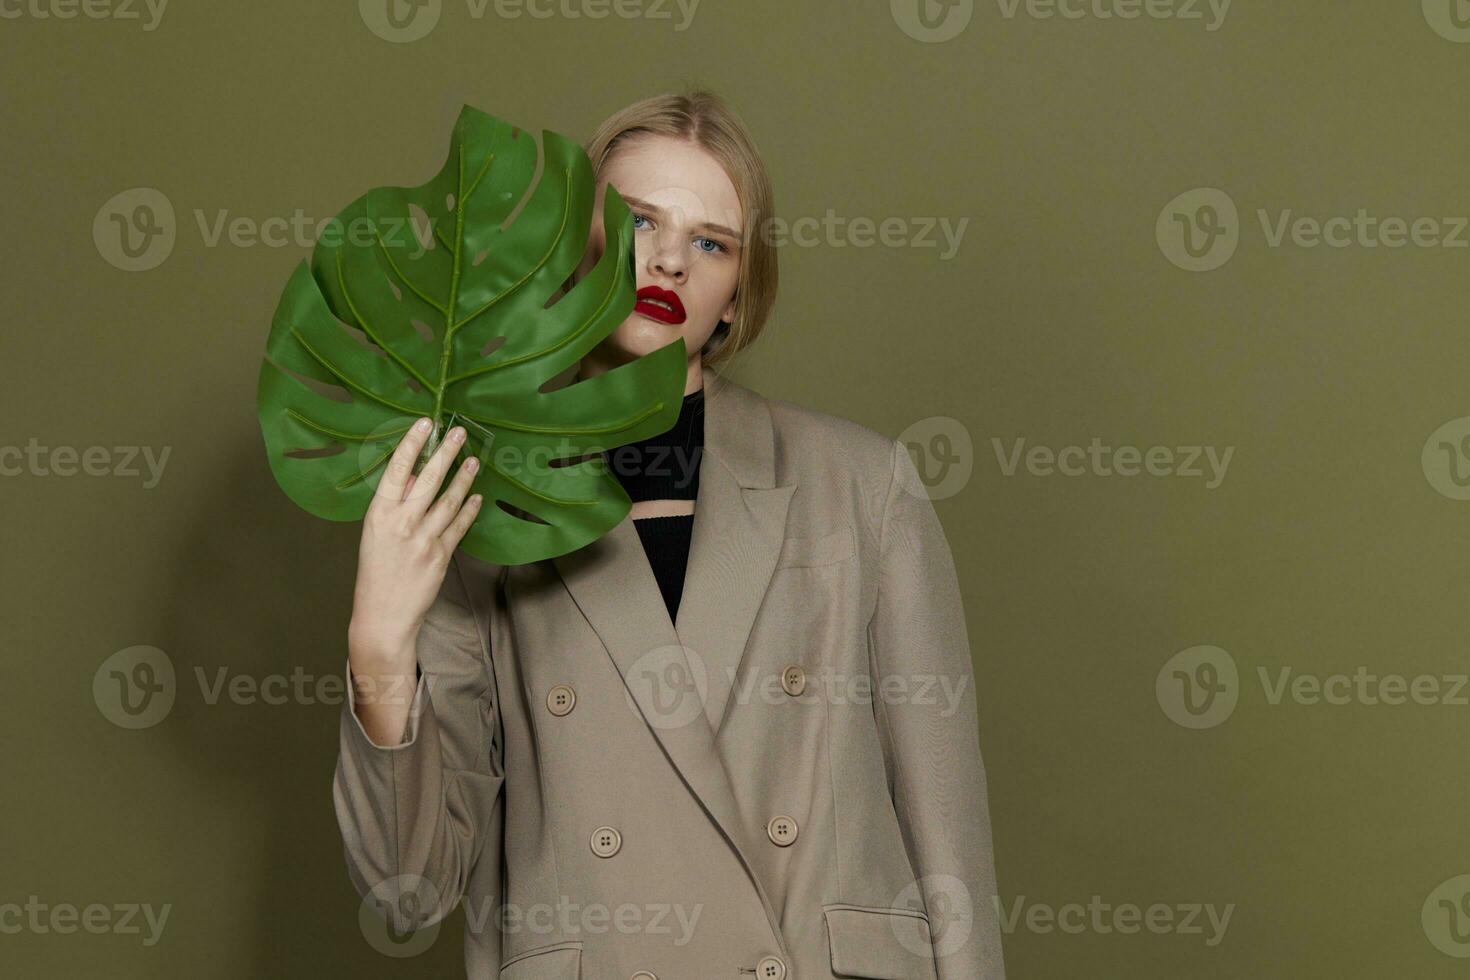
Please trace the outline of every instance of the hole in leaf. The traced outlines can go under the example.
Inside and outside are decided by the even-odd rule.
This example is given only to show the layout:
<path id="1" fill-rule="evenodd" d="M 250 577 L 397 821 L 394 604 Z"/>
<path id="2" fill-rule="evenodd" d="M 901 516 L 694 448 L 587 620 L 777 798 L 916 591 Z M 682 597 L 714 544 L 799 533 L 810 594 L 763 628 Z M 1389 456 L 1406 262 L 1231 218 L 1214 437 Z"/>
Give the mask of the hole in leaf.
<path id="1" fill-rule="evenodd" d="M 580 366 L 577 362 L 573 364 L 541 385 L 537 390 L 539 394 L 546 394 L 567 386 L 576 380 L 578 370 Z"/>
<path id="2" fill-rule="evenodd" d="M 503 500 L 497 500 L 496 505 L 502 510 L 511 516 L 524 521 L 541 525 L 550 526 L 548 522 L 522 509 Z"/>
<path id="3" fill-rule="evenodd" d="M 414 377 L 411 376 L 406 379 L 407 386 L 416 393 L 422 393 L 424 390 L 423 385 Z"/>
<path id="4" fill-rule="evenodd" d="M 337 326 L 363 349 L 378 356 L 387 356 L 386 352 L 379 345 L 369 338 L 365 331 L 358 327 L 339 321 Z"/>
<path id="5" fill-rule="evenodd" d="M 452 192 L 446 195 L 446 211 L 452 214 L 455 210 L 455 196 Z"/>
<path id="6" fill-rule="evenodd" d="M 507 339 L 504 334 L 490 339 L 480 352 L 480 357 L 486 357 L 493 353 L 506 343 Z"/>
<path id="7" fill-rule="evenodd" d="M 396 301 L 402 302 L 403 298 L 402 292 L 399 286 L 390 278 L 388 281 L 388 285 L 394 296 Z"/>
<path id="8" fill-rule="evenodd" d="M 291 458 L 302 459 L 307 459 L 328 457 L 340 454 L 346 450 L 342 443 L 334 442 L 326 446 L 310 448 L 298 448 L 285 451 L 283 455 Z"/>
<path id="9" fill-rule="evenodd" d="M 573 466 L 589 461 L 602 458 L 602 453 L 599 451 L 595 451 L 576 457 L 569 457 L 550 461 L 549 466 L 553 468 L 557 468 Z"/>
<path id="10" fill-rule="evenodd" d="M 411 324 L 425 343 L 432 343 L 436 340 L 433 330 L 429 325 L 418 319 L 412 319 Z"/>
<path id="11" fill-rule="evenodd" d="M 353 401 L 353 397 L 349 389 L 341 385 L 320 380 L 297 372 L 288 367 L 277 364 L 276 366 L 320 396 L 336 401 L 346 403 Z"/>
<path id="12" fill-rule="evenodd" d="M 488 256 L 490 250 L 486 249 L 480 251 L 474 258 L 472 262 L 472 266 L 478 267 L 484 259 Z"/>

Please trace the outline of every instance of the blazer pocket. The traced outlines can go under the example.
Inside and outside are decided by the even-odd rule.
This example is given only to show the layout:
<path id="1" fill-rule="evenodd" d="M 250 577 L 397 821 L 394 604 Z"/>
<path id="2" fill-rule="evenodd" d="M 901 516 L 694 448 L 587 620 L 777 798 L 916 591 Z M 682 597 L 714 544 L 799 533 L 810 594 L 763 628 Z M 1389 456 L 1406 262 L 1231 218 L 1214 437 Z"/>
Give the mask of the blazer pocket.
<path id="1" fill-rule="evenodd" d="M 850 557 L 854 550 L 852 529 L 845 525 L 837 530 L 826 534 L 807 537 L 793 537 L 785 539 L 777 562 L 776 568 L 818 566 L 836 563 Z"/>
<path id="2" fill-rule="evenodd" d="M 566 941 L 521 953 L 501 966 L 499 974 L 500 980 L 581 980 L 581 969 L 582 941 Z"/>
<path id="3" fill-rule="evenodd" d="M 832 972 L 838 976 L 876 980 L 937 980 L 927 916 L 920 911 L 897 908 L 875 908 L 844 904 L 822 906 L 828 930 Z"/>

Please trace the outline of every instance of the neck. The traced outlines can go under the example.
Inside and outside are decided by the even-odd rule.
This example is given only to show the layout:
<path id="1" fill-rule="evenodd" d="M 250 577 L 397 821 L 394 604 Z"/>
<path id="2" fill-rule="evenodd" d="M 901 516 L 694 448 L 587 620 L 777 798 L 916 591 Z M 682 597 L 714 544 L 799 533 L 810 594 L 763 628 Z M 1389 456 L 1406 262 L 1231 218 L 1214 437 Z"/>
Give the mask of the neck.
<path id="1" fill-rule="evenodd" d="M 702 356 L 700 351 L 695 351 L 688 361 L 688 371 L 684 393 L 687 395 L 702 388 L 703 384 Z"/>

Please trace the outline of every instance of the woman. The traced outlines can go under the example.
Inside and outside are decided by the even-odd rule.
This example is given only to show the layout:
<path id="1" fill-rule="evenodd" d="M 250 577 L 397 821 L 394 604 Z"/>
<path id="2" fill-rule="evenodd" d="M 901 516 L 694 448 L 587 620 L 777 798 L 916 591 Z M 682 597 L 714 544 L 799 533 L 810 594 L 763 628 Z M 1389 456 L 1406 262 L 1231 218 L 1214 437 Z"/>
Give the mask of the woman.
<path id="1" fill-rule="evenodd" d="M 690 357 L 681 418 L 669 433 L 607 455 L 634 502 L 629 517 L 598 541 L 563 557 L 521 566 L 494 566 L 454 550 L 477 512 L 471 459 L 436 497 L 459 444 L 449 438 L 415 477 L 410 470 L 428 435 L 418 428 L 403 439 L 365 520 L 349 639 L 349 684 L 333 793 L 353 884 L 417 928 L 465 904 L 467 975 L 522 980 L 772 980 L 856 977 L 926 980 L 977 980 L 1003 977 L 987 808 L 968 641 L 950 549 L 904 446 L 861 425 L 757 394 L 711 369 L 757 339 L 775 297 L 776 254 L 757 224 L 771 215 L 769 180 L 749 134 L 725 105 L 706 92 L 641 101 L 609 118 L 586 146 L 600 185 L 614 184 L 634 210 L 638 307 L 580 366 L 588 377 L 683 337 Z M 585 271 L 604 246 L 599 202 Z"/>

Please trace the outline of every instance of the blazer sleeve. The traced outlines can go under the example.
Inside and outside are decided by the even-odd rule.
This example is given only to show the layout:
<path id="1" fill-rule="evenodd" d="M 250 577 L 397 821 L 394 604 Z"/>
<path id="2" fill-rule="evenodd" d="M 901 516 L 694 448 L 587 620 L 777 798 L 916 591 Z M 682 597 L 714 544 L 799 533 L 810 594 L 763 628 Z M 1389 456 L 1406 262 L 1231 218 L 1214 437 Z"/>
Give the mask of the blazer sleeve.
<path id="1" fill-rule="evenodd" d="M 477 881 L 498 881 L 503 819 L 503 733 L 487 630 L 482 633 L 456 554 L 422 626 L 417 645 L 419 676 L 403 738 L 398 745 L 382 746 L 371 741 L 356 715 L 351 672 L 348 666 L 347 699 L 340 717 L 339 755 L 333 782 L 334 807 L 343 840 L 349 877 L 359 894 L 395 911 L 394 925 L 401 931 L 421 928 L 440 921 L 463 897 L 473 872 Z M 470 910 L 480 922 L 493 923 L 499 910 Z M 485 616 L 496 601 L 487 597 Z"/>
<path id="2" fill-rule="evenodd" d="M 877 600 L 868 628 L 874 675 L 874 704 L 898 820 L 931 924 L 931 937 L 939 980 L 1003 980 L 1004 970 L 985 771 L 979 747 L 977 703 L 967 629 L 952 555 L 937 516 L 905 446 L 896 440 L 892 448 L 892 469 L 879 536 L 880 567 Z M 909 693 L 908 697 L 885 695 L 885 690 Z"/>

